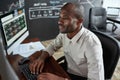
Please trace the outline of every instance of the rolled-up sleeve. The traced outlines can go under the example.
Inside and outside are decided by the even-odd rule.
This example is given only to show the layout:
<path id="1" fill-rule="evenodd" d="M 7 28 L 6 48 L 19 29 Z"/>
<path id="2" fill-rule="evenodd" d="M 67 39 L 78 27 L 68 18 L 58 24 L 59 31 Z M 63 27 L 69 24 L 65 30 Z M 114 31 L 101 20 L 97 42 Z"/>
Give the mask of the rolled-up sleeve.
<path id="1" fill-rule="evenodd" d="M 89 79 L 87 80 L 104 80 L 104 73 L 103 58 L 103 53 L 101 44 L 98 38 L 96 37 L 91 37 L 93 36 L 89 37 L 90 38 L 86 40 L 89 40 L 85 42 L 87 42 L 86 45 L 87 43 L 86 47 L 87 51 L 86 49 L 86 54 L 85 54 L 87 58 L 88 70 L 88 77 Z"/>
<path id="2" fill-rule="evenodd" d="M 45 51 L 46 51 L 51 55 L 53 55 L 55 51 L 56 51 L 60 48 L 62 47 L 62 35 L 64 35 L 60 33 L 53 42 L 52 42 L 47 46 L 49 47 L 46 47 Z"/>

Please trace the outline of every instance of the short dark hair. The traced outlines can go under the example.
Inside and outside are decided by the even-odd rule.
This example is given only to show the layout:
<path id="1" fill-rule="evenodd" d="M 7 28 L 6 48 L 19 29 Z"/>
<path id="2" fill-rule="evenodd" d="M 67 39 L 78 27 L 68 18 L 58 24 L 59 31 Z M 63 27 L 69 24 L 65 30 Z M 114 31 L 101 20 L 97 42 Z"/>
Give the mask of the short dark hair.
<path id="1" fill-rule="evenodd" d="M 82 18 L 83 20 L 84 14 L 84 9 L 83 5 L 79 4 L 81 3 L 71 2 L 69 2 L 65 4 L 61 9 L 62 10 L 63 9 L 69 11 L 67 12 L 74 11 L 75 17 L 79 19 Z M 72 7 L 71 8 L 71 6 L 72 6 Z"/>

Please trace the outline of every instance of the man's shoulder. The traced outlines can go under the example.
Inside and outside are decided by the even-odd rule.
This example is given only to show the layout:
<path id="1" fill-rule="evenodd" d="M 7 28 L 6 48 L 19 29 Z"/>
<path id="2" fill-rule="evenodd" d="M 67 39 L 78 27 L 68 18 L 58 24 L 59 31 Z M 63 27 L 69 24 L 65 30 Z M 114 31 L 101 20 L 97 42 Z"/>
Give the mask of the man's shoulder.
<path id="1" fill-rule="evenodd" d="M 85 38 L 88 40 L 93 40 L 94 39 L 98 41 L 97 39 L 99 38 L 91 31 L 87 29 L 85 29 L 84 34 Z"/>
<path id="2" fill-rule="evenodd" d="M 93 32 L 86 28 L 85 28 L 84 32 L 84 36 L 88 37 L 92 36 L 96 36 Z"/>

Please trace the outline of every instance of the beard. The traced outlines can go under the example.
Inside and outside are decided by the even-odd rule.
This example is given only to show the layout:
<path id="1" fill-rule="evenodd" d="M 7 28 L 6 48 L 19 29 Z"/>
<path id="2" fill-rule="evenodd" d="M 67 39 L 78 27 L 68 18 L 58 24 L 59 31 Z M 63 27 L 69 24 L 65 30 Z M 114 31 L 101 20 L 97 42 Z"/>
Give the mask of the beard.
<path id="1" fill-rule="evenodd" d="M 71 27 L 73 26 L 69 26 L 59 25 L 59 29 L 61 33 L 70 33 L 74 32 L 74 28 Z"/>
<path id="2" fill-rule="evenodd" d="M 68 33 L 67 26 L 61 25 L 59 25 L 59 31 L 62 33 Z"/>

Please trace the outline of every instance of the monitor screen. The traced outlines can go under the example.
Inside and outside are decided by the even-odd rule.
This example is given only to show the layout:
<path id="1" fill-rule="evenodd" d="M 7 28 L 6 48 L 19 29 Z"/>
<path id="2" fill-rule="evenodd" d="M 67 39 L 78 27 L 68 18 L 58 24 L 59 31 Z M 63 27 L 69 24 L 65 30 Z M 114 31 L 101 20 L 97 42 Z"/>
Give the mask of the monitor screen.
<path id="1" fill-rule="evenodd" d="M 0 17 L 0 23 L 1 23 L 0 25 L 2 37 L 3 37 L 4 41 L 5 48 L 8 54 L 11 54 L 16 47 L 24 40 L 25 40 L 25 39 L 29 34 L 26 22 L 25 12 L 24 9 L 17 9 L 19 10 L 15 10 L 4 15 Z"/>
<path id="2" fill-rule="evenodd" d="M 108 7 L 107 10 L 107 15 L 110 16 L 119 16 L 119 12 L 120 12 L 119 8 L 113 7 Z"/>

